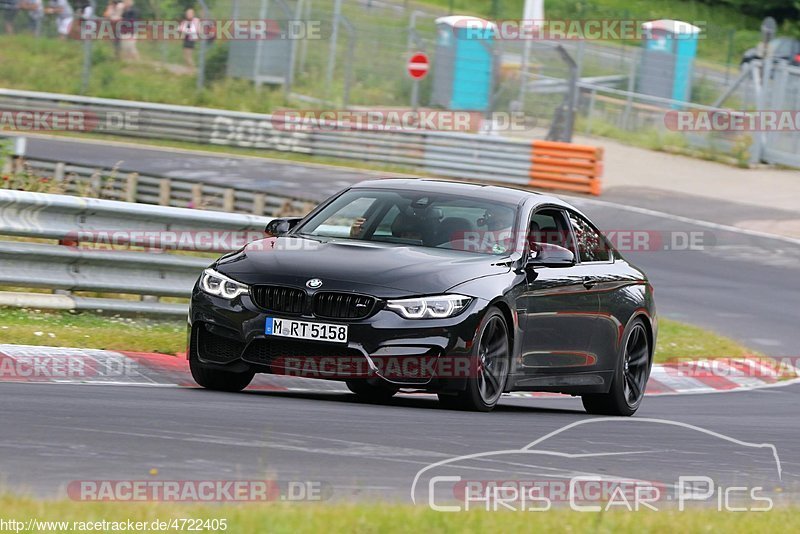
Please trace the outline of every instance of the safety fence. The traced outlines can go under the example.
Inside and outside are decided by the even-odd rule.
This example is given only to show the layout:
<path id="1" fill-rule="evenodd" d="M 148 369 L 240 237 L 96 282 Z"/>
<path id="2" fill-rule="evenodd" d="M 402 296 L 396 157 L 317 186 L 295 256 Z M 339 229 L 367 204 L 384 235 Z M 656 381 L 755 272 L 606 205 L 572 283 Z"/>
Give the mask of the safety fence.
<path id="1" fill-rule="evenodd" d="M 185 314 L 187 309 L 185 301 L 200 273 L 220 253 L 238 249 L 246 243 L 264 236 L 264 228 L 271 218 L 249 215 L 150 205 L 31 192 L 0 190 L 0 284 L 15 291 L 0 291 L 0 305 L 50 308 L 81 309 L 175 315 Z M 18 288 L 42 288 L 56 290 L 56 294 L 17 292 Z"/>
<path id="2" fill-rule="evenodd" d="M 525 185 L 532 185 L 532 173 L 538 173 L 537 164 L 531 157 L 532 141 L 505 138 L 493 135 L 407 129 L 370 129 L 311 127 L 301 124 L 286 123 L 285 119 L 267 115 L 232 111 L 11 90 L 0 90 L 0 109 L 14 111 L 75 112 L 85 119 L 85 129 L 121 136 L 178 141 L 295 153 L 403 166 L 416 171 L 439 176 Z M 572 182 L 553 179 L 539 182 L 537 187 L 575 191 L 574 187 L 561 187 Z M 599 175 L 593 189 L 586 192 L 600 194 Z"/>

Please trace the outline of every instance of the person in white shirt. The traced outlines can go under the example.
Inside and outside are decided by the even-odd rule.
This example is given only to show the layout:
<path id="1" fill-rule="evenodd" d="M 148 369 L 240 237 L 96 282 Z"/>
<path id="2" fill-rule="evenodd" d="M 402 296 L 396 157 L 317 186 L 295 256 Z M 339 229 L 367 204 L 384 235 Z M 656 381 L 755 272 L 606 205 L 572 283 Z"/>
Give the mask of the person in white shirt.
<path id="1" fill-rule="evenodd" d="M 184 60 L 187 66 L 193 69 L 195 68 L 194 56 L 193 54 L 196 42 L 198 39 L 198 30 L 200 19 L 196 17 L 194 9 L 190 8 L 186 10 L 184 19 L 180 25 L 180 29 L 183 40 L 183 50 Z"/>
<path id="2" fill-rule="evenodd" d="M 64 39 L 68 36 L 74 19 L 74 12 L 68 0 L 50 0 L 48 6 L 45 10 L 45 14 L 52 14 L 56 15 L 57 30 L 61 38 Z"/>

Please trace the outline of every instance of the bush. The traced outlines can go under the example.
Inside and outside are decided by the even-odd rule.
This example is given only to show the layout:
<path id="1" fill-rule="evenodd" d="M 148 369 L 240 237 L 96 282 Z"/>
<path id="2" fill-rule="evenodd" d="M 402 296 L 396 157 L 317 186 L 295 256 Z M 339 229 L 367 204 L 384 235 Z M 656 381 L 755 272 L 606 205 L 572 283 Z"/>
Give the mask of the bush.
<path id="1" fill-rule="evenodd" d="M 216 42 L 206 46 L 206 57 L 205 74 L 206 84 L 223 79 L 227 76 L 227 68 L 229 48 L 227 43 L 222 44 Z"/>

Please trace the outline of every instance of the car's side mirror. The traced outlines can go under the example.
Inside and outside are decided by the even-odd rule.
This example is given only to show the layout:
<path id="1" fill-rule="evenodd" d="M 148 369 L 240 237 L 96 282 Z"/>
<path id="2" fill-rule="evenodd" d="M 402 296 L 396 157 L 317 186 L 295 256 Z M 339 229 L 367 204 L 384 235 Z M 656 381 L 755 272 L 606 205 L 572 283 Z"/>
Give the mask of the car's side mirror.
<path id="1" fill-rule="evenodd" d="M 297 217 L 295 218 L 278 218 L 274 219 L 267 224 L 265 228 L 265 233 L 272 237 L 275 237 L 284 235 L 297 225 L 302 218 Z"/>
<path id="2" fill-rule="evenodd" d="M 527 266 L 532 268 L 539 267 L 549 267 L 553 268 L 564 267 L 569 267 L 575 265 L 575 257 L 573 252 L 566 248 L 557 245 L 544 243 L 535 243 L 529 256 L 527 262 Z"/>

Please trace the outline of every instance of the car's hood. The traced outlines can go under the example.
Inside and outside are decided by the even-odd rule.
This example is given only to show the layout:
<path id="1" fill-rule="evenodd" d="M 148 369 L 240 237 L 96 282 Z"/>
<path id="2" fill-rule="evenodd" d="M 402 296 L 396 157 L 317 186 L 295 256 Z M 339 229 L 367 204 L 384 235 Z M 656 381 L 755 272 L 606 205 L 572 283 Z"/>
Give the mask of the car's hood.
<path id="1" fill-rule="evenodd" d="M 277 284 L 303 287 L 309 279 L 316 278 L 322 280 L 322 289 L 330 289 L 361 292 L 382 297 L 391 297 L 403 294 L 408 295 L 435 294 L 472 279 L 509 272 L 508 257 L 423 247 L 341 240 L 321 241 L 292 236 L 258 240 L 249 244 L 241 251 L 222 257 L 214 267 L 219 271 L 245 284 Z"/>

